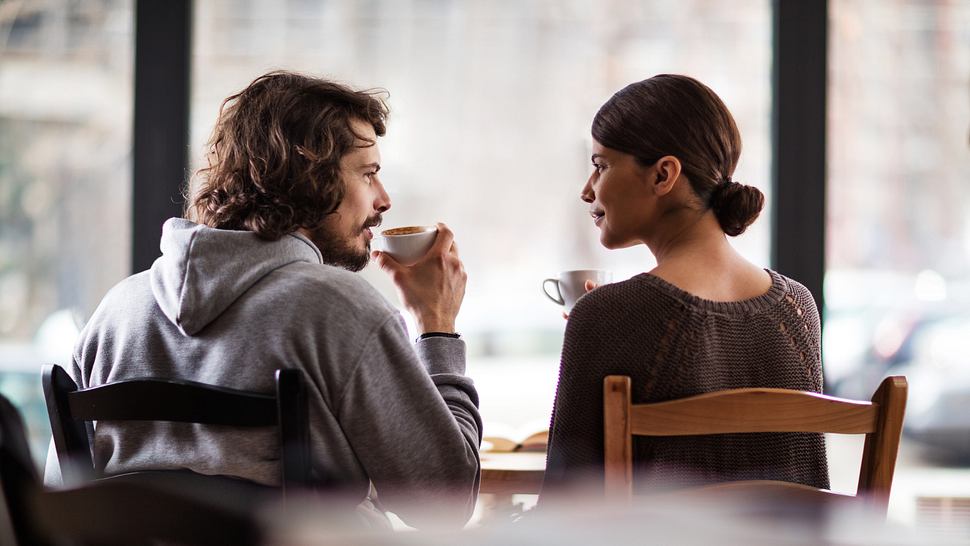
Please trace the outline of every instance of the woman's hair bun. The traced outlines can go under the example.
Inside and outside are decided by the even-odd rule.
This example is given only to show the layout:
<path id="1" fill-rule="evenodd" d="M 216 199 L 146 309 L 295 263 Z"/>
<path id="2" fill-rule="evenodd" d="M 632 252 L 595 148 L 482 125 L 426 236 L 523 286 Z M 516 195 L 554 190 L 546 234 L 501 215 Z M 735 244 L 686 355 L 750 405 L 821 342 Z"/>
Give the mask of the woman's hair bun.
<path id="1" fill-rule="evenodd" d="M 738 183 L 728 178 L 716 185 L 711 195 L 710 205 L 723 231 L 730 236 L 737 236 L 744 232 L 748 226 L 756 220 L 763 208 L 765 199 L 763 193 L 755 187 Z"/>

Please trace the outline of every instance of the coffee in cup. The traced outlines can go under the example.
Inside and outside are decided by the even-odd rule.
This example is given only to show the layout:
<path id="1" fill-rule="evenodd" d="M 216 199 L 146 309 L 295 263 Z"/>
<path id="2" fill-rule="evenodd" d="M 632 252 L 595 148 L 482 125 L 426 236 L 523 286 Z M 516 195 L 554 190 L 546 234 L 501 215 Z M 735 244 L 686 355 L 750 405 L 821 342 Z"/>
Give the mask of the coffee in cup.
<path id="1" fill-rule="evenodd" d="M 585 284 L 588 279 L 598 286 L 612 282 L 612 272 L 601 270 L 568 270 L 560 273 L 558 277 L 545 279 L 542 284 L 543 293 L 552 301 L 564 307 L 565 312 L 569 313 L 577 301 L 586 293 Z M 554 291 L 555 296 L 549 290 L 550 285 Z"/>
<path id="2" fill-rule="evenodd" d="M 401 227 L 388 229 L 381 232 L 382 236 L 396 236 L 427 232 L 428 231 L 436 231 L 436 228 L 424 226 L 408 226 L 406 227 Z"/>
<path id="3" fill-rule="evenodd" d="M 425 255 L 432 246 L 437 236 L 437 226 L 406 226 L 383 230 L 374 240 L 374 249 L 386 253 L 403 265 L 411 265 Z"/>

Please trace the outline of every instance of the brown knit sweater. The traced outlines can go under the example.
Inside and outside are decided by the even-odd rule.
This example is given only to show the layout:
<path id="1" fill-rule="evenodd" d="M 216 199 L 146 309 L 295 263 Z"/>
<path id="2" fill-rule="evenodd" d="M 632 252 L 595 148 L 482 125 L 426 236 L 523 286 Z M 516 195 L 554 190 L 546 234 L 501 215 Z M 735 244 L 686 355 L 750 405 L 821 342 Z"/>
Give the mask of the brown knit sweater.
<path id="1" fill-rule="evenodd" d="M 698 298 L 653 275 L 644 273 L 622 282 L 602 286 L 582 298 L 572 310 L 566 329 L 559 379 L 551 423 L 546 476 L 539 505 L 563 489 L 578 482 L 599 487 L 603 479 L 603 378 L 610 374 L 629 375 L 633 383 L 633 403 L 658 402 L 724 389 L 751 387 L 785 388 L 821 392 L 820 320 L 812 296 L 803 285 L 769 270 L 773 285 L 765 295 L 739 302 L 715 302 Z M 791 432 L 654 438 L 634 438 L 635 488 L 643 490 L 734 480 L 767 479 L 795 482 L 821 488 L 830 487 L 823 435 Z"/>

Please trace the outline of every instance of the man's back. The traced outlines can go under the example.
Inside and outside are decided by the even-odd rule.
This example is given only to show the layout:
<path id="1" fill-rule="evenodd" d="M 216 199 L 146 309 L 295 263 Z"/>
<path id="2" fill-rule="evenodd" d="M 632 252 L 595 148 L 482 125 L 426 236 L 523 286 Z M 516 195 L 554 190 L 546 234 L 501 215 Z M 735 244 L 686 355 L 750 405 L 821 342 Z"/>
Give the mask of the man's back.
<path id="1" fill-rule="evenodd" d="M 211 229 L 177 218 L 166 223 L 162 241 L 163 256 L 146 272 L 130 277 L 111 290 L 84 329 L 76 348 L 73 374 L 82 388 L 135 377 L 174 377 L 246 390 L 272 392 L 274 369 L 289 367 L 304 369 L 309 379 L 312 460 L 318 472 L 342 482 L 348 495 L 363 500 L 370 479 L 392 504 L 395 497 L 413 498 L 413 492 L 475 483 L 467 474 L 477 473 L 478 414 L 475 390 L 464 376 L 464 343 L 453 339 L 428 339 L 418 344 L 418 356 L 407 339 L 398 313 L 365 280 L 343 269 L 322 265 L 319 250 L 303 236 L 289 235 L 270 243 L 248 232 Z M 97 464 L 107 475 L 143 469 L 186 468 L 200 473 L 232 475 L 267 484 L 279 483 L 278 444 L 272 430 L 252 432 L 221 427 L 168 423 L 104 423 L 99 424 L 94 443 Z M 465 491 L 466 503 L 474 504 L 474 491 Z"/>

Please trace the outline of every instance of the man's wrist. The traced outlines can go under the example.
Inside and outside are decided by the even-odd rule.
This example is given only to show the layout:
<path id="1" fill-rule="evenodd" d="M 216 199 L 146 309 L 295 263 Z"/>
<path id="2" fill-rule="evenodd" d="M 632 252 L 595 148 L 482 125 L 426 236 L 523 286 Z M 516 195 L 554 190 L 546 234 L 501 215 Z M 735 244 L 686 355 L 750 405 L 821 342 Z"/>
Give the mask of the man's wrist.
<path id="1" fill-rule="evenodd" d="M 419 335 L 415 342 L 434 337 L 440 337 L 456 339 L 460 338 L 460 334 L 456 332 L 433 332 L 425 332 Z"/>
<path id="2" fill-rule="evenodd" d="M 423 321 L 419 320 L 417 324 L 419 334 L 435 332 L 450 333 L 455 333 L 455 325 L 453 321 Z"/>

